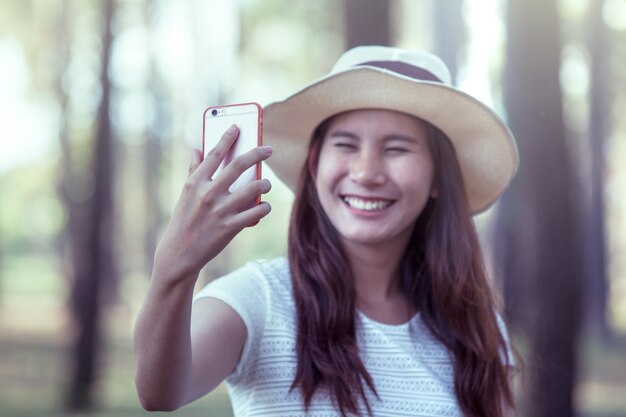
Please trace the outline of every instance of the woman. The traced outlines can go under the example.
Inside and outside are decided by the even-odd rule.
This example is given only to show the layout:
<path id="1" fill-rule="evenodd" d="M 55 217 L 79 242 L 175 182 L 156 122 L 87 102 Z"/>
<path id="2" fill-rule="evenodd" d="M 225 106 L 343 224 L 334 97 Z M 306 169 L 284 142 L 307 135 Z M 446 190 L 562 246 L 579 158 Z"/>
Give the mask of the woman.
<path id="1" fill-rule="evenodd" d="M 475 416 L 502 417 L 512 410 L 511 374 L 512 362 L 505 330 L 498 317 L 471 216 L 490 207 L 512 179 L 518 164 L 515 142 L 507 128 L 494 113 L 478 101 L 450 86 L 448 70 L 435 56 L 384 47 L 359 47 L 345 53 L 328 75 L 285 100 L 266 107 L 264 137 L 272 147 L 260 147 L 239 158 L 213 179 L 212 175 L 238 134 L 234 126 L 203 161 L 196 150 L 186 185 L 156 253 L 152 282 L 134 332 L 137 361 L 136 383 L 143 406 L 150 410 L 172 410 L 200 397 L 226 380 L 236 416 L 333 416 L 338 415 L 413 416 Z M 231 195 L 227 189 L 243 170 L 265 159 L 281 179 L 296 191 L 290 227 L 288 257 L 248 265 L 213 282 L 192 297 L 198 273 L 243 228 L 269 214 L 267 202 L 237 214 L 238 203 L 269 191 L 270 183 L 262 179 Z"/>

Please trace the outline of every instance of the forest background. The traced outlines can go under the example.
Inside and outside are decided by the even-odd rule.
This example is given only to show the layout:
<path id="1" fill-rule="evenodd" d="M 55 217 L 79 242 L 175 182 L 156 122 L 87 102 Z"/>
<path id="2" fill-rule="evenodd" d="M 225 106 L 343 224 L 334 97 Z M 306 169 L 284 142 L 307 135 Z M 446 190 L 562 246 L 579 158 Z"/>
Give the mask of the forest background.
<path id="1" fill-rule="evenodd" d="M 280 99 L 326 73 L 345 48 L 360 44 L 384 44 L 438 53 L 451 68 L 458 87 L 490 105 L 507 120 L 518 141 L 521 165 L 512 187 L 495 207 L 475 218 L 495 283 L 506 303 L 506 317 L 525 364 L 525 382 L 517 385 L 521 416 L 626 417 L 626 117 L 626 44 L 626 0 L 237 0 L 229 1 L 189 0 L 0 0 L 0 415 L 5 417 L 66 415 L 131 416 L 148 415 L 140 408 L 133 384 L 132 327 L 147 287 L 154 248 L 184 181 L 192 147 L 201 147 L 202 111 L 210 105 L 254 101 L 264 104 Z M 275 187 L 267 197 L 274 211 L 256 227 L 244 231 L 202 273 L 204 283 L 252 259 L 284 255 L 292 193 L 264 167 Z M 172 415 L 233 415 L 223 386 L 208 396 Z"/>

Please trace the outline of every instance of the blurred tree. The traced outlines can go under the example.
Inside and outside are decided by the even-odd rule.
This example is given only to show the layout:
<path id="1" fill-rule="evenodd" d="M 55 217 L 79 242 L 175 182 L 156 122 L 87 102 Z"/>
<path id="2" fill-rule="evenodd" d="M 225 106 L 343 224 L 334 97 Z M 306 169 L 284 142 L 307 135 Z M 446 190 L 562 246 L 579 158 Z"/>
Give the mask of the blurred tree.
<path id="1" fill-rule="evenodd" d="M 71 410 L 90 410 L 93 406 L 93 395 L 92 390 L 95 381 L 101 329 L 101 312 L 102 290 L 107 281 L 114 280 L 118 272 L 114 261 L 113 246 L 113 197 L 112 131 L 110 117 L 110 105 L 111 85 L 108 72 L 113 38 L 111 30 L 115 7 L 114 0 L 104 0 L 103 5 L 103 27 L 100 72 L 101 98 L 97 116 L 92 162 L 94 177 L 93 191 L 80 208 L 75 226 L 72 230 L 73 251 L 72 255 L 74 279 L 71 295 L 71 310 L 77 333 L 73 348 L 74 371 L 71 377 L 68 404 Z M 73 210 L 78 207 L 70 206 Z"/>
<path id="2" fill-rule="evenodd" d="M 360 45 L 390 45 L 391 37 L 389 4 L 388 0 L 344 0 L 345 43 L 347 49 Z"/>
<path id="3" fill-rule="evenodd" d="M 464 0 L 449 0 L 447 1 L 433 1 L 434 14 L 435 36 L 434 35 L 435 52 L 446 64 L 450 70 L 454 84 L 456 81 L 459 64 L 459 55 L 462 49 L 465 39 L 465 34 L 466 30 L 462 12 Z"/>
<path id="4" fill-rule="evenodd" d="M 508 38 L 505 79 L 505 100 L 510 126 L 517 139 L 521 162 L 519 173 L 501 209 L 500 223 L 508 230 L 503 234 L 508 238 L 505 262 L 506 279 L 513 280 L 513 288 L 521 292 L 512 293 L 519 323 L 527 337 L 528 346 L 527 377 L 525 398 L 522 405 L 526 415 L 535 417 L 560 416 L 564 417 L 573 416 L 573 392 L 576 380 L 576 359 L 581 297 L 581 267 L 576 242 L 579 233 L 573 196 L 574 184 L 565 136 L 559 79 L 560 59 L 559 21 L 556 9 L 556 0 L 508 0 Z"/>
<path id="5" fill-rule="evenodd" d="M 599 336 L 605 339 L 610 338 L 610 331 L 607 321 L 607 300 L 608 296 L 606 262 L 606 253 L 604 181 L 605 162 L 604 158 L 607 133 L 608 107 L 607 81 L 609 78 L 608 51 L 609 46 L 608 31 L 602 15 L 604 0 L 593 0 L 590 4 L 587 44 L 591 59 L 590 112 L 589 124 L 591 173 L 590 194 L 586 202 L 584 214 L 590 220 L 584 223 L 587 238 L 583 238 L 586 264 L 585 272 L 586 280 L 586 330 L 593 336 Z"/>

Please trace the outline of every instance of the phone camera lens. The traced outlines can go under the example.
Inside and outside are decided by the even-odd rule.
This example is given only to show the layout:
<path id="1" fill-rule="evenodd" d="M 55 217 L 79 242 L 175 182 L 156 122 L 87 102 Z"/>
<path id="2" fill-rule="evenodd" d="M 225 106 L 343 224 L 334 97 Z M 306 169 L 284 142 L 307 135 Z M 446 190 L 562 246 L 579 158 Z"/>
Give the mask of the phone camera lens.
<path id="1" fill-rule="evenodd" d="M 218 111 L 217 109 L 213 109 L 211 113 L 213 116 L 217 116 L 218 112 Z"/>

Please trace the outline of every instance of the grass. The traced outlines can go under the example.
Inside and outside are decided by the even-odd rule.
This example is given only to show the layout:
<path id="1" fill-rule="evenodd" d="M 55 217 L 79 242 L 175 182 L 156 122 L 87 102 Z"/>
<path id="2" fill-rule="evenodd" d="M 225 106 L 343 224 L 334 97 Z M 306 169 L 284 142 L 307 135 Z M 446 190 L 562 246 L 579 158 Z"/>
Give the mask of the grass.
<path id="1" fill-rule="evenodd" d="M 580 379 L 577 389 L 577 406 L 580 417 L 626 417 L 626 340 L 621 336 L 609 343 L 604 344 L 596 341 L 586 341 L 581 348 Z"/>
<path id="2" fill-rule="evenodd" d="M 0 294 L 0 417 L 44 417 L 65 416 L 63 401 L 72 368 L 68 352 L 73 334 L 63 296 L 63 284 L 44 276 L 44 285 L 53 291 L 44 291 L 31 283 L 7 282 Z M 172 413 L 148 413 L 142 409 L 136 396 L 133 379 L 134 365 L 131 341 L 132 328 L 139 302 L 147 284 L 145 279 L 126 281 L 122 287 L 123 301 L 114 307 L 107 309 L 104 322 L 105 336 L 101 349 L 99 380 L 95 390 L 96 408 L 89 417 L 121 417 L 158 416 L 187 417 L 197 416 L 230 417 L 232 413 L 227 394 L 223 385 L 202 399 Z M 603 344 L 595 340 L 587 341 L 581 348 L 581 370 L 576 396 L 579 417 L 626 417 L 626 341 L 622 338 L 611 344 Z M 22 274 L 20 280 L 30 278 Z"/>
<path id="3" fill-rule="evenodd" d="M 71 332 L 64 306 L 60 303 L 33 301 L 19 297 L 15 299 L 4 297 L 0 306 L 0 417 L 38 417 L 63 416 L 68 414 L 64 409 L 64 399 L 72 369 L 68 354 Z M 89 417 L 121 417 L 158 416 L 187 417 L 203 415 L 215 417 L 228 417 L 233 415 L 225 388 L 221 386 L 206 397 L 177 411 L 169 413 L 150 413 L 143 410 L 138 401 L 133 383 L 134 363 L 130 333 L 131 321 L 126 308 L 110 309 L 106 318 L 107 342 L 101 346 L 103 353 L 100 358 L 100 368 L 99 381 L 95 388 L 96 407 Z"/>

